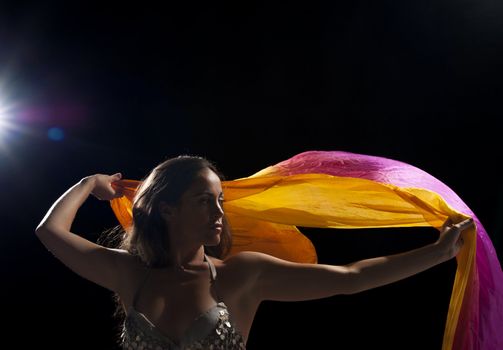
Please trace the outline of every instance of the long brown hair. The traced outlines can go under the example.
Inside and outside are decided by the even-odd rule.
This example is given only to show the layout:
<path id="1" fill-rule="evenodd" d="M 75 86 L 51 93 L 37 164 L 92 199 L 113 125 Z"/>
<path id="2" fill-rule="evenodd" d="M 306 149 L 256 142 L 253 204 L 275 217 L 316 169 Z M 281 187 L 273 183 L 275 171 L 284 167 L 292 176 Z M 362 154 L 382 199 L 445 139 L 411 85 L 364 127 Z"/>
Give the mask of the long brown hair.
<path id="1" fill-rule="evenodd" d="M 97 242 L 110 247 L 117 247 L 125 250 L 137 257 L 148 267 L 167 267 L 172 260 L 169 254 L 169 230 L 160 214 L 160 202 L 163 201 L 170 205 L 177 205 L 183 195 L 189 188 L 200 171 L 207 168 L 213 171 L 223 182 L 224 178 L 212 162 L 202 157 L 196 156 L 183 155 L 167 160 L 156 166 L 144 180 L 137 192 L 133 204 L 133 225 L 126 233 L 120 225 L 103 234 Z M 222 259 L 229 253 L 232 243 L 232 237 L 229 225 L 224 214 L 223 221 L 223 228 L 219 245 L 204 247 L 205 253 L 211 256 Z M 119 321 L 117 331 L 119 345 L 122 341 L 122 325 L 125 315 L 119 295 L 114 292 L 114 300 L 116 305 L 114 317 Z"/>
<path id="2" fill-rule="evenodd" d="M 182 195 L 187 191 L 200 171 L 207 168 L 214 172 L 221 180 L 225 179 L 213 163 L 203 157 L 183 155 L 165 161 L 156 166 L 144 180 L 137 192 L 134 200 L 132 213 L 133 219 L 133 225 L 129 232 L 125 235 L 120 247 L 139 257 L 148 267 L 167 267 L 172 260 L 169 254 L 170 249 L 169 244 L 169 230 L 160 212 L 160 205 L 161 201 L 174 206 L 178 205 Z M 232 242 L 232 237 L 228 223 L 224 214 L 223 223 L 223 228 L 220 242 L 217 246 L 205 247 L 206 253 L 217 258 L 224 258 L 229 252 Z"/>

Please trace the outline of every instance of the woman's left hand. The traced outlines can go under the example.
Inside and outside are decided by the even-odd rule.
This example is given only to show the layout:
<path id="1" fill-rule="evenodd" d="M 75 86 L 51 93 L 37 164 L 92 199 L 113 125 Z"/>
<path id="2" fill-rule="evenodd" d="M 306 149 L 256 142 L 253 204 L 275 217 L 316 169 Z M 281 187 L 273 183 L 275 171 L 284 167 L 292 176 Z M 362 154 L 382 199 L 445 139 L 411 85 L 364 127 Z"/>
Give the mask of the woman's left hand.
<path id="1" fill-rule="evenodd" d="M 463 234 L 464 231 L 474 226 L 473 218 L 470 218 L 465 220 L 455 224 L 454 225 L 451 219 L 447 219 L 442 228 L 440 232 L 440 236 L 435 244 L 446 254 L 449 259 L 457 255 L 464 243 Z"/>

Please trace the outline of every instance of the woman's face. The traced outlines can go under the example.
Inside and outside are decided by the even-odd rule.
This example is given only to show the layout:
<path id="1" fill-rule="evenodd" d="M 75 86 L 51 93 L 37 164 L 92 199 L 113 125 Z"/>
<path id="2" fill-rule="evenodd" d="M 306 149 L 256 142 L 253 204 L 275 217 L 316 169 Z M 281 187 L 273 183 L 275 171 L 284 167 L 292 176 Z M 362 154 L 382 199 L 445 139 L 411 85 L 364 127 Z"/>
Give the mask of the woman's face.
<path id="1" fill-rule="evenodd" d="M 223 228 L 223 196 L 221 182 L 219 178 L 212 170 L 206 168 L 201 170 L 187 191 L 182 195 L 178 206 L 174 208 L 173 214 L 170 220 L 170 232 L 172 232 L 173 238 L 180 241 L 189 242 L 210 246 L 217 245 L 220 243 L 220 238 Z"/>

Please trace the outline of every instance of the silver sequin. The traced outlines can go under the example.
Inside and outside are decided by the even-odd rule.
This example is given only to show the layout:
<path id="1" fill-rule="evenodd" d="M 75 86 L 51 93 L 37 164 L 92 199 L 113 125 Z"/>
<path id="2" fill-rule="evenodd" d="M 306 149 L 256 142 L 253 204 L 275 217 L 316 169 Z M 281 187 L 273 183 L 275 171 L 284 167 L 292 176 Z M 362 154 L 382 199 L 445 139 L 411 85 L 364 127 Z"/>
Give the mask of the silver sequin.
<path id="1" fill-rule="evenodd" d="M 228 311 L 222 302 L 223 309 L 218 311 L 218 320 L 214 331 L 203 339 L 180 347 L 166 338 L 161 336 L 151 329 L 148 328 L 133 317 L 127 317 L 123 326 L 122 339 L 122 345 L 124 349 L 138 350 L 142 349 L 149 350 L 190 350 L 199 349 L 222 350 L 246 350 L 244 339 L 239 332 L 237 332 L 230 321 Z"/>

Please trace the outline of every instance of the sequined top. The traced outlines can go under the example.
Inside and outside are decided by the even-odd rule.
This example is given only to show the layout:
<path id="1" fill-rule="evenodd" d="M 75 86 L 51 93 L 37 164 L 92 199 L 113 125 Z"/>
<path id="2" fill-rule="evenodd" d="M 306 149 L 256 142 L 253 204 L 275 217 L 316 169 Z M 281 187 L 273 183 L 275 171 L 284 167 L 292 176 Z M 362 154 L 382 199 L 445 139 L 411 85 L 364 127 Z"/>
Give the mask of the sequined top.
<path id="1" fill-rule="evenodd" d="M 139 293 L 137 291 L 132 305 L 129 309 L 123 326 L 122 337 L 122 346 L 124 349 L 139 350 L 185 350 L 200 349 L 223 350 L 242 350 L 246 349 L 244 338 L 236 329 L 232 323 L 225 303 L 221 301 L 205 312 L 196 318 L 178 343 L 174 341 L 165 335 L 143 314 L 135 309 L 136 300 Z M 204 256 L 210 268 L 212 284 L 216 281 L 216 270 L 211 260 Z"/>

